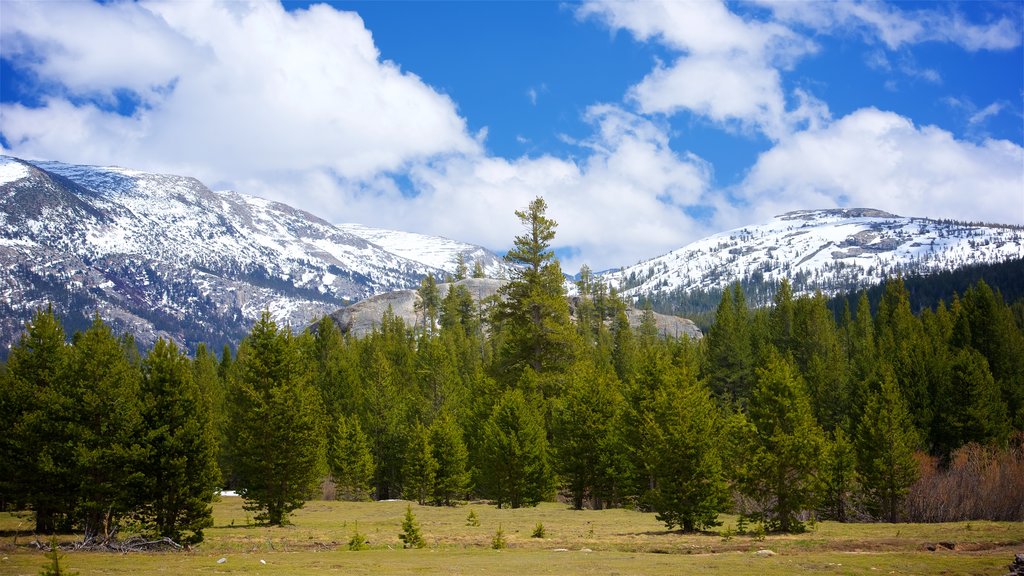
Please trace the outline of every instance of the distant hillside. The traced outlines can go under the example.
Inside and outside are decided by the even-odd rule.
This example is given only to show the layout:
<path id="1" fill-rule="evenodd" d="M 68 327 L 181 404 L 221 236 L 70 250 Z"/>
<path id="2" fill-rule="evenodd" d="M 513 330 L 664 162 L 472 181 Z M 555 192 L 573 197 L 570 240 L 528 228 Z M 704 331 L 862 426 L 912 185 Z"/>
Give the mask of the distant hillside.
<path id="1" fill-rule="evenodd" d="M 37 308 L 52 303 L 70 331 L 81 327 L 97 312 L 118 331 L 131 332 L 146 345 L 163 335 L 191 348 L 201 340 L 213 345 L 238 342 L 264 310 L 269 310 L 277 322 L 299 327 L 354 300 L 396 289 L 412 287 L 427 273 L 444 274 L 440 269 L 396 255 L 360 237 L 347 233 L 308 213 L 282 204 L 233 192 L 213 192 L 196 179 L 109 167 L 76 166 L 52 162 L 29 162 L 0 155 L 0 345 L 5 352 Z"/>
<path id="2" fill-rule="evenodd" d="M 831 296 L 876 285 L 888 278 L 900 275 L 929 275 L 975 265 L 1024 258 L 1024 227 L 970 223 L 897 216 L 873 209 L 837 209 L 790 212 L 763 223 L 712 235 L 673 252 L 600 276 L 628 297 L 651 304 L 660 312 L 688 316 L 707 326 L 699 317 L 718 306 L 722 288 L 740 281 L 752 307 L 769 304 L 781 279 L 788 278 L 796 295 L 820 291 Z"/>

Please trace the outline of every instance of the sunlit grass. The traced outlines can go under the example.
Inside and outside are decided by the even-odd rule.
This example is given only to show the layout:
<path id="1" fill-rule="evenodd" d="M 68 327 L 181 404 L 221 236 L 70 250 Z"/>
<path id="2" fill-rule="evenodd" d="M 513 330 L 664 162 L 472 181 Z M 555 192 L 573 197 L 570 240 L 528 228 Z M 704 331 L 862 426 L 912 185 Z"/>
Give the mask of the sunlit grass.
<path id="1" fill-rule="evenodd" d="M 67 551 L 64 564 L 84 576 L 95 574 L 240 574 L 262 572 L 270 574 L 510 574 L 652 574 L 708 573 L 764 575 L 802 573 L 853 574 L 974 574 L 1002 573 L 1016 551 L 1024 550 L 1024 526 L 1013 522 L 970 522 L 935 524 L 843 524 L 822 521 L 804 535 L 727 535 L 726 529 L 736 529 L 736 517 L 726 515 L 719 531 L 690 535 L 666 531 L 653 515 L 627 510 L 573 511 L 560 504 L 546 503 L 534 508 L 508 510 L 481 503 L 445 508 L 412 505 L 428 547 L 421 550 L 403 550 L 398 537 L 407 502 L 351 503 L 312 501 L 292 516 L 292 525 L 274 528 L 254 525 L 237 498 L 224 498 L 214 506 L 215 526 L 206 531 L 206 540 L 192 551 L 127 554 Z M 0 514 L 1 574 L 38 574 L 45 561 L 42 552 L 26 544 L 33 540 L 30 515 Z M 357 524 L 369 545 L 369 550 L 350 552 L 346 546 Z M 500 524 L 510 547 L 492 551 L 491 542 Z M 546 538 L 530 537 L 539 522 L 545 526 Z M 753 555 L 759 549 L 770 549 L 778 555 L 766 558 Z M 479 520 L 479 526 L 468 525 L 467 517 L 472 509 Z M 936 544 L 943 543 L 956 545 L 952 551 Z M 61 540 L 72 542 L 76 536 L 68 535 Z"/>

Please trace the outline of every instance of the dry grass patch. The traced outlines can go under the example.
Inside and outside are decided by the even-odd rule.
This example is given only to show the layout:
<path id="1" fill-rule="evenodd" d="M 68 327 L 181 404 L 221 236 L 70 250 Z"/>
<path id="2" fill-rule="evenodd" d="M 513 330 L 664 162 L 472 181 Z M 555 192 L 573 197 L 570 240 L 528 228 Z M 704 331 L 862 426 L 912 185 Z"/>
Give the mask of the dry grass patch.
<path id="1" fill-rule="evenodd" d="M 95 574 L 310 574 L 489 574 L 522 576 L 526 574 L 645 574 L 653 576 L 684 573 L 781 575 L 797 572 L 825 574 L 1002 574 L 1014 551 L 1024 551 L 1024 525 L 1004 522 L 969 522 L 934 524 L 858 524 L 818 523 L 813 531 L 797 535 L 769 535 L 762 540 L 740 535 L 725 537 L 722 533 L 684 534 L 666 531 L 653 515 L 626 510 L 574 511 L 550 502 L 534 508 L 511 510 L 476 503 L 445 509 L 412 505 L 428 548 L 403 551 L 398 537 L 407 502 L 346 503 L 313 500 L 292 516 L 293 525 L 281 527 L 253 526 L 238 498 L 224 498 L 214 506 L 215 526 L 206 531 L 206 541 L 191 551 L 120 555 L 100 552 L 66 552 L 65 564 L 83 576 Z M 0 514 L 0 574 L 36 575 L 46 561 L 41 552 L 25 544 L 32 540 L 30 515 Z M 371 549 L 354 553 L 346 548 L 357 524 Z M 500 524 L 510 547 L 491 551 L 491 541 Z M 779 553 L 766 559 L 752 554 L 763 547 Z M 736 526 L 736 517 L 724 515 L 722 530 Z M 531 538 L 538 523 L 545 525 L 545 538 Z M 940 542 L 955 543 L 954 549 L 926 549 Z M 466 525 L 470 509 L 476 513 L 479 526 Z M 68 535 L 62 541 L 73 542 L 75 535 Z"/>

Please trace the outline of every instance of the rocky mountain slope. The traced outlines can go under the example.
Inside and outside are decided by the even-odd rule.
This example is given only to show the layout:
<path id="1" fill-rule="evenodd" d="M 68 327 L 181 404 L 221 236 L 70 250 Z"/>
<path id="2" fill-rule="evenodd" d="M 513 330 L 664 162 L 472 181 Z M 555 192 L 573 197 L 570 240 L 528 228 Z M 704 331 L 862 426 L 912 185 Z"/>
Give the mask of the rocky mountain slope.
<path id="1" fill-rule="evenodd" d="M 389 252 L 434 268 L 443 270 L 453 276 L 457 274 L 460 254 L 469 274 L 472 274 L 475 263 L 479 262 L 487 278 L 507 277 L 507 266 L 502 258 L 493 252 L 482 247 L 442 237 L 369 227 L 358 224 L 347 223 L 335 225 L 341 230 L 377 245 Z"/>
<path id="2" fill-rule="evenodd" d="M 279 322 L 299 327 L 350 302 L 392 290 L 414 287 L 426 273 L 443 274 L 438 268 L 394 254 L 360 237 L 339 229 L 313 215 L 279 203 L 231 192 L 214 192 L 195 179 L 108 167 L 77 166 L 51 162 L 29 162 L 0 156 L 0 346 L 6 349 L 36 308 L 52 302 L 71 329 L 81 328 L 95 311 L 119 330 L 131 330 L 145 345 L 163 334 L 185 344 L 236 342 L 265 309 Z"/>
<path id="3" fill-rule="evenodd" d="M 781 215 L 764 224 L 748 226 L 710 236 L 667 254 L 601 276 L 628 296 L 661 295 L 699 290 L 718 290 L 739 280 L 766 298 L 782 278 L 789 278 L 796 294 L 818 291 L 831 294 L 877 284 L 887 277 L 912 273 L 925 274 L 984 262 L 997 262 L 1024 257 L 1024 227 L 980 224 L 902 217 L 871 209 L 800 210 Z"/>

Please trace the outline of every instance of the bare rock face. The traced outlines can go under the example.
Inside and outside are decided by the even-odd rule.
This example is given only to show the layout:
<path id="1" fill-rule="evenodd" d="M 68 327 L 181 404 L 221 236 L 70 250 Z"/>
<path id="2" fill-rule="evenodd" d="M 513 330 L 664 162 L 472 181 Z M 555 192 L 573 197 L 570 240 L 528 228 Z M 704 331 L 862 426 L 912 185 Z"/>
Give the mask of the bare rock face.
<path id="1" fill-rule="evenodd" d="M 700 339 L 703 335 L 699 327 L 691 320 L 683 317 L 654 313 L 655 322 L 660 336 L 668 338 L 680 338 L 684 336 L 693 339 Z M 633 308 L 629 308 L 626 312 L 627 317 L 631 326 L 635 328 L 640 326 L 644 311 Z"/>
<path id="2" fill-rule="evenodd" d="M 330 316 L 341 331 L 359 337 L 369 334 L 381 324 L 382 317 L 389 308 L 394 315 L 402 319 L 407 326 L 419 327 L 422 323 L 422 316 L 418 310 L 421 299 L 416 290 L 399 290 L 371 297 L 333 312 Z M 445 297 L 453 286 L 464 286 L 477 303 L 488 298 L 496 296 L 507 280 L 470 278 L 453 283 L 442 283 L 437 285 L 441 299 Z M 684 336 L 694 339 L 702 338 L 702 331 L 690 320 L 682 317 L 653 313 L 659 334 L 665 337 L 679 338 Z M 644 311 L 630 308 L 626 312 L 630 325 L 635 328 L 641 325 Z M 574 304 L 574 299 L 570 299 L 570 305 Z"/>

